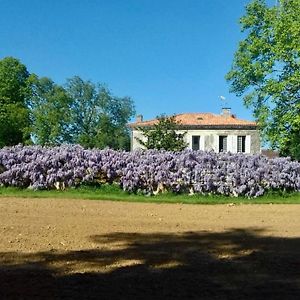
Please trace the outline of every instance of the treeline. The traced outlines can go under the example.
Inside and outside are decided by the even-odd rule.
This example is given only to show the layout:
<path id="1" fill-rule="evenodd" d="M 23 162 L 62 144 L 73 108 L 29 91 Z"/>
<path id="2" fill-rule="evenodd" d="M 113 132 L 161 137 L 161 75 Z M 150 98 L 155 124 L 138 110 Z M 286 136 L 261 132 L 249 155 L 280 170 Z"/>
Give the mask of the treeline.
<path id="1" fill-rule="evenodd" d="M 47 77 L 39 77 L 35 74 L 30 74 L 25 65 L 15 58 L 7 57 L 0 61 L 0 147 L 20 144 L 34 144 L 54 146 L 64 143 L 79 144 L 87 148 L 102 148 L 109 147 L 115 149 L 130 149 L 130 137 L 126 124 L 135 113 L 134 102 L 130 97 L 118 97 L 112 94 L 108 87 L 103 84 L 84 80 L 77 76 L 66 80 L 63 86 L 57 84 Z"/>

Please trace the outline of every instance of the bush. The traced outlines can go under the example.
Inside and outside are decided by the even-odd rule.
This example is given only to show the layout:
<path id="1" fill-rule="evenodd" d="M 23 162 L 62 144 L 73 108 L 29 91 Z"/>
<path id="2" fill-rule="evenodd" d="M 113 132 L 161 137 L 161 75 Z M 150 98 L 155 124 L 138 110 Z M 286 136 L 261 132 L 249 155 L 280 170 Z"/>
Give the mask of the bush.
<path id="1" fill-rule="evenodd" d="M 116 151 L 108 149 L 102 150 L 87 150 L 79 146 L 63 146 L 50 148 L 37 146 L 25 147 L 19 145 L 14 147 L 7 147 L 0 150 L 0 186 L 13 186 L 36 189 L 45 189 L 74 187 L 84 184 L 88 185 L 108 183 L 118 184 L 123 190 L 136 193 L 153 194 L 163 191 L 170 191 L 178 193 L 220 194 L 222 195 L 256 197 L 273 190 L 284 191 L 300 191 L 300 163 L 292 161 L 288 158 L 279 158 L 269 159 L 264 156 L 239 154 L 207 152 L 186 150 L 181 152 L 170 152 L 162 150 L 149 150 L 130 152 Z"/>

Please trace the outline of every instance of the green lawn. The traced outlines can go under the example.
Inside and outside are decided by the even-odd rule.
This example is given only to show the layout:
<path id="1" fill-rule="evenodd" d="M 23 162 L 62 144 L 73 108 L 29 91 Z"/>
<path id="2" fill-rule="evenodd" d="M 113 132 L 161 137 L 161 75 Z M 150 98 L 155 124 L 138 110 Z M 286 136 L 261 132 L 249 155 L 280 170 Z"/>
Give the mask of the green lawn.
<path id="1" fill-rule="evenodd" d="M 130 194 L 121 190 L 117 187 L 112 185 L 105 185 L 100 188 L 98 187 L 88 187 L 74 188 L 62 191 L 54 190 L 35 191 L 27 189 L 9 188 L 0 187 L 0 197 L 11 197 L 34 198 L 84 199 L 97 200 L 110 200 L 117 201 L 140 202 L 167 203 L 205 204 L 226 204 L 230 203 L 241 204 L 268 204 L 272 203 L 277 204 L 300 204 L 300 193 L 271 193 L 258 198 L 249 199 L 242 197 L 235 198 L 231 197 L 211 195 L 195 195 L 191 196 L 187 195 L 180 195 L 169 193 L 162 194 L 155 196 L 150 196 Z"/>

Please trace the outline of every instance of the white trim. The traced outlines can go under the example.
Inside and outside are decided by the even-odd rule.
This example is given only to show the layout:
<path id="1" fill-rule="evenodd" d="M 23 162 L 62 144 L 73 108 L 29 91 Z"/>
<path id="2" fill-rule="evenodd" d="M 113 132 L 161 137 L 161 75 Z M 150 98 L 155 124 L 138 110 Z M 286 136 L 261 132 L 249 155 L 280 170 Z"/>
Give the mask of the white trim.
<path id="1" fill-rule="evenodd" d="M 228 135 L 227 138 L 227 150 L 228 152 L 232 152 L 232 153 L 236 152 L 234 148 L 234 140 L 235 136 L 233 135 Z"/>
<path id="2" fill-rule="evenodd" d="M 251 151 L 251 137 L 250 135 L 246 135 L 245 142 L 245 153 L 250 153 Z"/>

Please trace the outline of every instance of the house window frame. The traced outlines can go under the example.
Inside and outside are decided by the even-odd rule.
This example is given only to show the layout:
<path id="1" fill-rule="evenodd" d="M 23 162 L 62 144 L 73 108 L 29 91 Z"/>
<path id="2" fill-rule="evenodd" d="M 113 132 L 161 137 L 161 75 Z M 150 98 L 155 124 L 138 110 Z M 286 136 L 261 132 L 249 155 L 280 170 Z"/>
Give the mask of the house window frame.
<path id="1" fill-rule="evenodd" d="M 219 135 L 219 152 L 227 152 L 228 146 L 228 136 L 226 135 Z"/>
<path id="2" fill-rule="evenodd" d="M 200 146 L 201 136 L 199 135 L 192 135 L 192 140 L 191 147 L 192 145 L 192 150 L 196 150 L 194 151 L 200 150 Z M 196 145 L 199 147 L 196 147 L 197 149 L 194 148 L 195 144 Z M 195 142 L 195 138 L 196 139 L 198 140 L 196 144 Z"/>
<path id="3" fill-rule="evenodd" d="M 240 135 L 238 136 L 237 137 L 237 152 L 240 153 L 246 153 L 246 136 L 244 135 Z"/>

